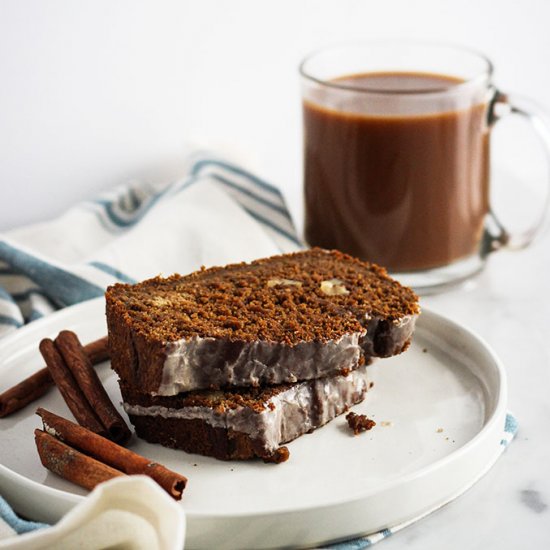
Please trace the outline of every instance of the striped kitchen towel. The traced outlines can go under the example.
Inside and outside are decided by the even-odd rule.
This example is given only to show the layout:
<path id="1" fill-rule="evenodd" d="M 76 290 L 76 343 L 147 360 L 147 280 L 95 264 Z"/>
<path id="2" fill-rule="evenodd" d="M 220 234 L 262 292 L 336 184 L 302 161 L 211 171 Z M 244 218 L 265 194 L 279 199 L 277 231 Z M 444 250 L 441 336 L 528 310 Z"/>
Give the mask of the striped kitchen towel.
<path id="1" fill-rule="evenodd" d="M 164 274 L 192 272 L 202 265 L 221 265 L 300 249 L 301 245 L 281 192 L 275 187 L 237 166 L 212 155 L 196 154 L 189 159 L 185 176 L 169 185 L 132 184 L 112 190 L 95 199 L 78 204 L 56 220 L 9 231 L 0 235 L 0 337 L 57 309 L 102 295 L 107 285 L 117 282 L 130 282 Z"/>

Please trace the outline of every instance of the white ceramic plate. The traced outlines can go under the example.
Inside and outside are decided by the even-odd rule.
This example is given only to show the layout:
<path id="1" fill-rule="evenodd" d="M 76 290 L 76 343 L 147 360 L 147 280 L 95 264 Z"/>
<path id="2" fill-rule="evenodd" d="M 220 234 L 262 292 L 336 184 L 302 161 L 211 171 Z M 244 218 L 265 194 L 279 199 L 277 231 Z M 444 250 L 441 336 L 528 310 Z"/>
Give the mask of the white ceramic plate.
<path id="1" fill-rule="evenodd" d="M 276 466 L 258 461 L 226 462 L 156 446 L 134 439 L 130 448 L 186 475 L 190 480 L 182 501 L 188 520 L 186 548 L 265 548 L 312 545 L 372 532 L 415 517 L 453 498 L 483 474 L 498 457 L 505 418 L 505 374 L 498 360 L 488 346 L 469 331 L 434 313 L 425 310 L 419 319 L 413 345 L 404 355 L 376 362 L 371 368 L 374 388 L 354 410 L 372 417 L 378 424 L 371 431 L 353 437 L 342 416 L 326 426 L 289 444 L 290 461 Z M 43 469 L 34 446 L 33 430 L 41 425 L 32 405 L 12 416 L 0 421 L 0 492 L 21 512 L 35 519 L 54 522 L 83 498 L 85 492 Z M 97 299 L 64 310 L 20 330 L 0 342 L 0 392 L 43 366 L 37 348 L 40 339 L 67 328 L 77 331 L 84 343 L 106 334 L 103 299 Z M 65 416 L 72 417 L 56 390 L 40 399 L 40 405 Z M 114 403 L 121 401 L 115 377 L 106 363 L 98 370 Z"/>

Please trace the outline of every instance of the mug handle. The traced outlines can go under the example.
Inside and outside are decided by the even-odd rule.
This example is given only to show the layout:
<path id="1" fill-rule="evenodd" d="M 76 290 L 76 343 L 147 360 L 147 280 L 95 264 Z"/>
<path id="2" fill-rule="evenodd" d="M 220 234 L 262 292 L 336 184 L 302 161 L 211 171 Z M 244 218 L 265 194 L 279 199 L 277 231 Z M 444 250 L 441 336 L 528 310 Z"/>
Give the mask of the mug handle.
<path id="1" fill-rule="evenodd" d="M 485 242 L 483 247 L 484 255 L 503 248 L 511 250 L 520 250 L 528 246 L 540 232 L 546 221 L 550 208 L 550 176 L 541 211 L 531 227 L 521 232 L 512 232 L 507 230 L 503 224 L 499 221 L 494 212 L 490 209 L 488 222 L 485 234 Z M 539 110 L 528 101 L 522 98 L 513 98 L 495 89 L 493 97 L 489 105 L 488 116 L 488 123 L 490 128 L 498 121 L 506 116 L 515 115 L 527 120 L 539 138 L 545 152 L 549 170 L 550 172 L 550 129 Z M 523 104 L 529 105 L 524 109 Z"/>

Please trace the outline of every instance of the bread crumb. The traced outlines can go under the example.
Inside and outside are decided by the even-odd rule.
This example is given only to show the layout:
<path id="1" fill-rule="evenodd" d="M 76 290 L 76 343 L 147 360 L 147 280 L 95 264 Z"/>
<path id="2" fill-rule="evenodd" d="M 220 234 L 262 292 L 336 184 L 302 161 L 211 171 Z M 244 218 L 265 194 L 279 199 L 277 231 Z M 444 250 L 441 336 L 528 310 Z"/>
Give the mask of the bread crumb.
<path id="1" fill-rule="evenodd" d="M 369 419 L 366 415 L 349 412 L 345 417 L 347 421 L 348 425 L 353 431 L 355 436 L 362 432 L 372 429 L 376 424 L 373 420 Z"/>

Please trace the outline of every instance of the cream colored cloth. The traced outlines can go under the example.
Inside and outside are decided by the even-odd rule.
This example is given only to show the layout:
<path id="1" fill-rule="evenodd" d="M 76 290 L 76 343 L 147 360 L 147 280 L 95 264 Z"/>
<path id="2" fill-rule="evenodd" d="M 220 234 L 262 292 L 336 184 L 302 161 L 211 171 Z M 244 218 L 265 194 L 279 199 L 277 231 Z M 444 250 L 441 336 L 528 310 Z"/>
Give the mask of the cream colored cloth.
<path id="1" fill-rule="evenodd" d="M 13 536 L 17 534 L 15 530 L 10 527 L 1 517 L 0 519 L 0 546 L 1 544 L 2 539 L 4 539 Z"/>
<path id="2" fill-rule="evenodd" d="M 129 476 L 117 478 L 101 484 L 94 489 L 87 498 L 73 509 L 55 525 L 51 527 L 12 537 L 0 541 L 0 549 L 27 550 L 98 550 L 102 549 L 133 550 L 182 550 L 184 546 L 185 530 L 186 523 L 183 508 L 152 480 L 145 476 Z"/>

